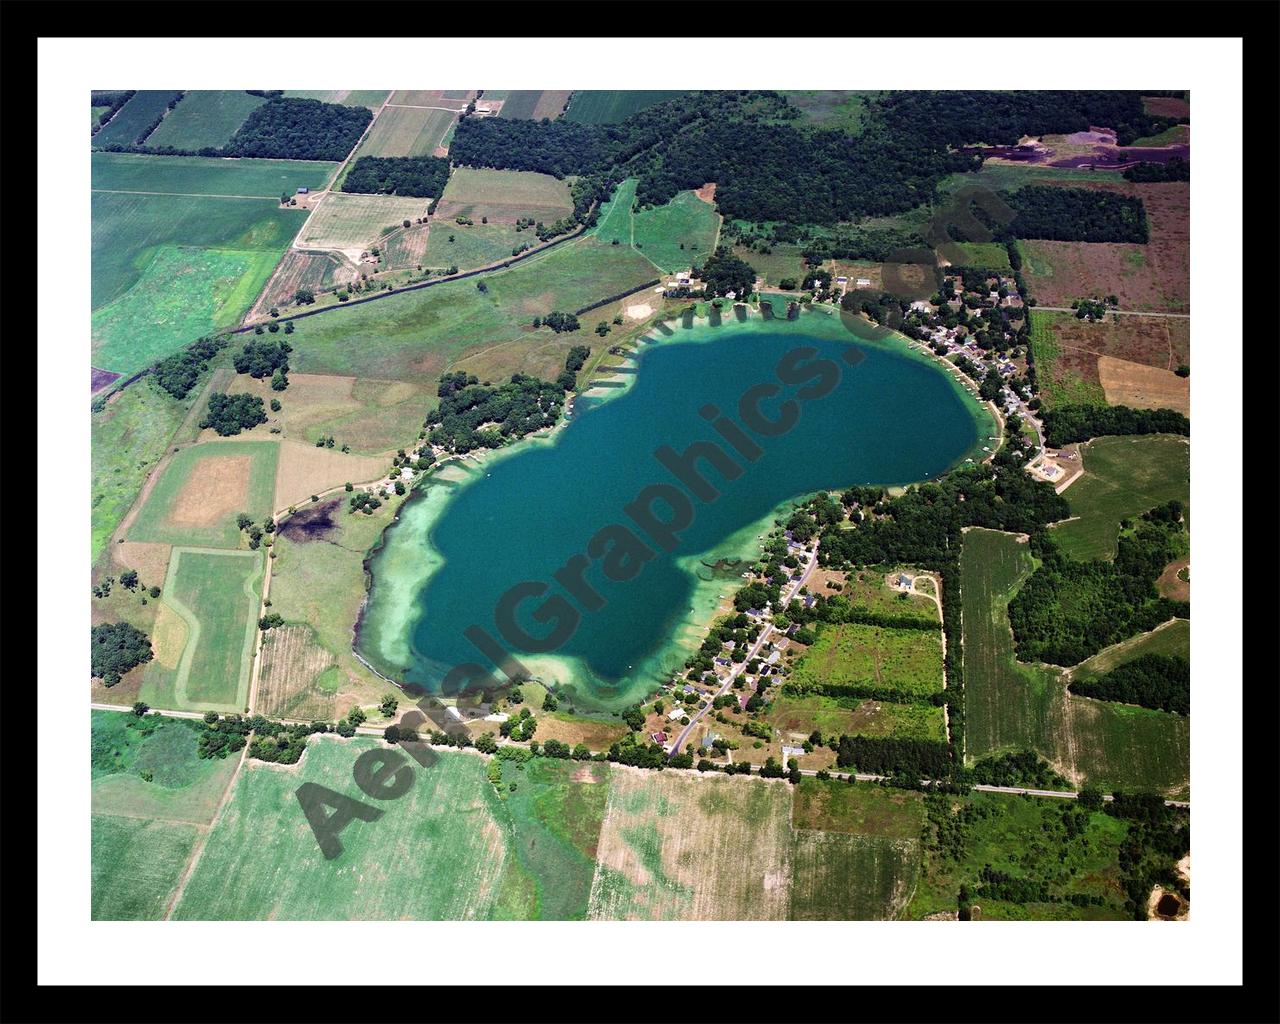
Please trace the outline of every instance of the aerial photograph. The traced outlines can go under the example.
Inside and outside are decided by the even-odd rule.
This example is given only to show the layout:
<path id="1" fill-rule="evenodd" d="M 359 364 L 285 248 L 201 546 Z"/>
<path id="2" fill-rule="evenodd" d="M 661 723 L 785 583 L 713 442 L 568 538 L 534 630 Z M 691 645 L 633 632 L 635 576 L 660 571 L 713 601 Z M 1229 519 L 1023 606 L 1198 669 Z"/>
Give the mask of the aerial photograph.
<path id="1" fill-rule="evenodd" d="M 1191 90 L 173 89 L 89 89 L 91 320 L 60 318 L 65 334 L 90 333 L 91 480 L 89 593 L 71 592 L 90 621 L 90 914 L 93 921 L 928 921 L 1165 922 L 1137 934 L 1191 930 Z M 471 85 L 424 62 L 387 65 L 385 77 Z M 57 688 L 73 698 L 78 661 Z"/>

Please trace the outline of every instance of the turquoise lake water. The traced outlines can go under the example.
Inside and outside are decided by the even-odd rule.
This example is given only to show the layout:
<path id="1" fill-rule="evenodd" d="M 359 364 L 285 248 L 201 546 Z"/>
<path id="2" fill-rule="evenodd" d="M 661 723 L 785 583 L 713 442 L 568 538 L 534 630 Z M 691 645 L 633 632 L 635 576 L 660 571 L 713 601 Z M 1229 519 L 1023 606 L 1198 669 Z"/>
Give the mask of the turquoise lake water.
<path id="1" fill-rule="evenodd" d="M 755 559 L 764 533 L 785 504 L 823 489 L 839 490 L 854 484 L 900 485 L 937 477 L 968 456 L 978 458 L 992 425 L 983 408 L 930 359 L 907 350 L 902 340 L 874 341 L 863 322 L 814 310 L 794 321 L 726 318 L 723 324 L 671 325 L 651 334 L 622 372 L 578 398 L 570 421 L 548 437 L 528 439 L 476 462 L 454 463 L 434 474 L 406 505 L 371 561 L 372 587 L 360 632 L 358 651 L 387 676 L 435 689 L 449 668 L 465 662 L 484 661 L 462 631 L 476 623 L 500 640 L 494 617 L 500 595 L 522 580 L 549 583 L 547 595 L 521 603 L 517 619 L 533 636 L 545 635 L 555 622 L 535 623 L 533 613 L 551 595 L 569 596 L 552 575 L 608 523 L 628 525 L 657 553 L 631 581 L 611 582 L 595 559 L 584 577 L 606 602 L 599 610 L 578 609 L 582 619 L 568 641 L 552 653 L 513 652 L 538 678 L 568 687 L 578 708 L 616 709 L 638 700 L 671 675 L 700 641 L 715 610 L 741 581 L 741 560 Z M 799 346 L 809 346 L 839 367 L 839 384 L 828 395 L 799 401 L 801 413 L 793 429 L 778 438 L 747 433 L 764 451 L 754 463 L 735 455 L 698 411 L 712 402 L 739 424 L 738 399 L 750 387 L 773 380 L 780 357 Z M 673 552 L 661 551 L 622 511 L 646 485 L 677 481 L 652 453 L 664 443 L 681 452 L 697 440 L 717 441 L 745 470 L 731 482 L 703 464 L 703 474 L 722 494 L 707 504 L 692 496 L 693 518 Z M 803 382 L 759 404 L 770 419 Z M 865 357 L 853 366 L 841 357 L 852 345 Z"/>

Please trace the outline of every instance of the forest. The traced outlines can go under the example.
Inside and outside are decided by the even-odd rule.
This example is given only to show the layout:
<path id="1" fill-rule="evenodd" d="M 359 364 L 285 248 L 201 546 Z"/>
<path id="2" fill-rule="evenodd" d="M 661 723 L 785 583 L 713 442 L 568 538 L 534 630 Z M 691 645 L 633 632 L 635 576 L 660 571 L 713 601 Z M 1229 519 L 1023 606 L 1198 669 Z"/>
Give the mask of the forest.
<path id="1" fill-rule="evenodd" d="M 1098 699 L 1132 704 L 1189 716 L 1190 665 L 1187 659 L 1160 655 L 1145 655 L 1120 666 L 1099 679 L 1087 681 L 1072 681 L 1069 686 L 1070 691 L 1079 695 Z"/>
<path id="2" fill-rule="evenodd" d="M 227 339 L 205 337 L 198 340 L 184 349 L 159 361 L 153 368 L 152 376 L 157 386 L 177 399 L 185 398 L 213 356 L 228 344 Z"/>
<path id="3" fill-rule="evenodd" d="M 102 623 L 93 627 L 91 631 L 91 676 L 102 679 L 105 686 L 110 687 L 119 682 L 123 675 L 138 665 L 149 662 L 154 655 L 147 634 L 124 622 L 116 623 Z"/>
<path id="4" fill-rule="evenodd" d="M 1190 169 L 1188 161 L 1175 157 L 1165 163 L 1143 162 L 1126 169 L 1123 173 L 1124 178 L 1132 182 L 1165 182 L 1190 180 Z"/>
<path id="5" fill-rule="evenodd" d="M 1061 554 L 1048 532 L 1040 531 L 1031 537 L 1032 553 L 1043 561 L 1009 604 L 1008 611 L 1019 661 L 1040 661 L 1063 666 L 1075 665 L 1108 646 L 1153 628 L 1171 618 L 1189 618 L 1190 604 L 1158 596 L 1154 583 L 1165 567 L 1183 552 L 1185 527 L 1181 520 L 1171 522 L 1149 512 L 1131 530 L 1120 536 L 1113 561 L 1076 561 Z"/>
<path id="6" fill-rule="evenodd" d="M 447 159 L 432 156 L 382 157 L 365 156 L 356 160 L 342 187 L 343 192 L 371 194 L 379 193 L 413 197 L 436 198 L 441 196 L 449 178 L 450 164 Z"/>
<path id="7" fill-rule="evenodd" d="M 1102 191 L 1041 186 L 1027 186 L 1014 192 L 1002 192 L 1002 198 L 1016 213 L 1014 220 L 996 235 L 1002 240 L 1016 238 L 1095 242 L 1117 242 L 1147 244 L 1149 237 L 1145 208 L 1141 199 Z"/>
<path id="8" fill-rule="evenodd" d="M 221 436 L 232 436 L 267 421 L 263 400 L 256 395 L 244 394 L 229 395 L 221 392 L 212 392 L 205 417 L 199 424 L 201 429 L 212 428 Z"/>
<path id="9" fill-rule="evenodd" d="M 710 296 L 725 296 L 731 291 L 741 299 L 754 290 L 756 271 L 748 263 L 733 255 L 724 247 L 719 247 L 701 268 L 694 267 L 692 276 L 704 282 L 706 294 Z"/>
<path id="10" fill-rule="evenodd" d="M 443 375 L 438 386 L 439 405 L 429 413 L 425 423 L 430 443 L 462 454 L 477 448 L 498 448 L 510 440 L 555 424 L 563 406 L 565 391 L 560 385 L 522 374 L 514 374 L 507 384 L 497 386 L 480 383 L 475 376 L 460 371 Z"/>
<path id="11" fill-rule="evenodd" d="M 1055 409 L 1043 411 L 1042 418 L 1047 444 L 1056 447 L 1105 435 L 1131 435 L 1155 433 L 1164 433 L 1189 436 L 1190 424 L 1186 416 L 1171 409 L 1138 410 L 1123 406 L 1066 405 Z"/>

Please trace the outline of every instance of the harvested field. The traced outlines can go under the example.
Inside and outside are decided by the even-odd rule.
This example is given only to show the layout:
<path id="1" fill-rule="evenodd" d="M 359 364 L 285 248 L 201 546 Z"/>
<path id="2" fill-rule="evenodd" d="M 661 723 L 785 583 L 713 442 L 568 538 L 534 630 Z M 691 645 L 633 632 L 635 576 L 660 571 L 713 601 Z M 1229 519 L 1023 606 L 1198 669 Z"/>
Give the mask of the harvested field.
<path id="1" fill-rule="evenodd" d="M 1150 227 L 1150 241 L 1146 246 L 1118 243 L 1019 241 L 1024 260 L 1023 271 L 1029 291 L 1041 305 L 1068 307 L 1073 299 L 1116 294 L 1123 310 L 1189 313 L 1190 290 L 1189 183 L 1106 183 L 1082 181 L 1074 187 L 1106 190 L 1143 199 Z"/>
<path id="2" fill-rule="evenodd" d="M 1184 117 L 1189 116 L 1189 102 L 1184 98 L 1159 96 L 1157 97 L 1142 97 L 1144 113 L 1162 117 Z"/>
<path id="3" fill-rule="evenodd" d="M 241 510 L 258 519 L 270 513 L 275 484 L 278 444 L 266 441 L 219 441 L 182 448 L 169 460 L 126 533 L 129 540 L 236 548 L 241 536 L 234 519 Z"/>
<path id="4" fill-rule="evenodd" d="M 342 853 L 334 860 L 325 860 L 295 796 L 300 783 L 311 782 L 350 793 L 353 761 L 364 751 L 382 747 L 379 741 L 362 737 L 348 741 L 313 737 L 299 766 L 288 770 L 251 762 L 240 772 L 232 794 L 174 913 L 176 919 L 234 920 L 466 920 L 489 917 L 509 853 L 509 839 L 501 821 L 499 801 L 485 774 L 486 760 L 472 754 L 442 752 L 430 770 L 415 771 L 413 788 L 401 799 L 384 805 L 378 822 L 355 822 L 341 833 Z"/>
<path id="5" fill-rule="evenodd" d="M 463 94 L 459 91 L 429 90 L 395 90 L 387 103 L 392 106 L 398 105 L 451 107 L 460 110 L 464 109 L 471 94 L 467 92 L 463 98 L 456 98 Z M 455 98 L 446 99 L 447 95 Z"/>
<path id="6" fill-rule="evenodd" d="M 795 920 L 894 920 L 900 915 L 915 889 L 920 856 L 918 839 L 894 840 L 826 832 L 796 832 L 794 844 L 790 918 Z"/>
<path id="7" fill-rule="evenodd" d="M 161 543 L 152 543 L 133 541 L 126 541 L 112 546 L 112 556 L 114 563 L 122 568 L 132 569 L 138 572 L 141 586 L 159 585 L 163 580 L 166 573 L 170 556 L 170 545 Z"/>
<path id="8" fill-rule="evenodd" d="M 456 113 L 438 109 L 425 109 L 414 106 L 388 106 L 379 113 L 368 134 L 356 152 L 354 160 L 365 156 L 386 157 L 426 156 L 432 154 L 456 119 Z"/>
<path id="9" fill-rule="evenodd" d="M 282 441 L 276 476 L 275 505 L 278 510 L 304 502 L 313 494 L 318 494 L 348 482 L 357 483 L 368 482 L 379 478 L 389 469 L 388 460 L 343 453 L 339 450 L 315 446 L 296 441 Z"/>
<path id="10" fill-rule="evenodd" d="M 1190 378 L 1180 377 L 1168 370 L 1107 356 L 1099 356 L 1097 363 L 1098 373 L 1108 404 L 1144 409 L 1170 408 L 1190 416 Z"/>
<path id="11" fill-rule="evenodd" d="M 427 262 L 430 228 L 428 223 L 414 225 L 407 229 L 402 227 L 396 231 L 386 236 L 382 243 L 382 266 L 388 270 L 413 269 Z"/>
<path id="12" fill-rule="evenodd" d="M 788 917 L 791 876 L 790 790 L 787 783 L 716 775 L 699 777 L 672 772 L 658 773 L 615 766 L 606 815 L 600 835 L 598 861 L 590 899 L 589 918 L 597 920 L 779 920 Z"/>
<path id="13" fill-rule="evenodd" d="M 190 526 L 209 527 L 244 506 L 247 497 L 251 459 L 246 455 L 212 455 L 202 460 L 199 465 L 188 477 L 175 497 L 166 519 L 170 525 L 182 527 Z"/>
<path id="14" fill-rule="evenodd" d="M 1189 558 L 1181 558 L 1169 564 L 1156 581 L 1157 592 L 1162 596 L 1181 601 L 1190 601 Z"/>
<path id="15" fill-rule="evenodd" d="M 479 223 L 486 216 L 490 223 L 513 223 L 522 218 L 529 218 L 549 224 L 571 213 L 573 207 L 566 182 L 547 175 L 533 172 L 468 168 L 454 169 L 446 186 L 433 221 L 437 231 L 461 215 Z M 525 239 L 536 244 L 536 236 Z"/>
<path id="16" fill-rule="evenodd" d="M 313 631 L 309 626 L 289 624 L 269 631 L 264 638 L 260 653 L 260 670 L 255 710 L 260 714 L 281 718 L 317 720 L 334 720 L 334 693 L 316 684 L 323 672 L 336 663 L 333 655 L 315 641 Z"/>
<path id="17" fill-rule="evenodd" d="M 555 119 L 560 116 L 573 90 L 513 90 L 508 92 L 498 115 L 505 118 L 539 120 L 545 117 Z"/>
<path id="18" fill-rule="evenodd" d="M 289 373 L 290 385 L 284 392 L 271 391 L 269 380 L 240 375 L 227 387 L 230 393 L 246 392 L 260 396 L 267 406 L 273 397 L 281 402 L 281 411 L 268 413 L 268 426 L 280 428 L 283 439 L 314 445 L 321 438 L 334 437 L 336 452 L 346 445 L 353 453 L 362 455 L 387 452 L 408 446 L 417 436 L 427 411 L 434 403 L 434 391 L 410 382 L 298 373 Z M 380 471 L 359 479 L 373 480 Z M 289 503 L 277 501 L 276 508 Z"/>
<path id="19" fill-rule="evenodd" d="M 350 283 L 358 277 L 358 270 L 335 253 L 313 253 L 291 248 L 284 256 L 246 319 L 251 320 L 264 318 L 272 307 L 282 307 L 292 304 L 299 289 L 306 289 L 314 292 L 339 284 Z"/>
<path id="20" fill-rule="evenodd" d="M 629 730 L 627 726 L 621 722 L 579 717 L 562 712 L 538 714 L 537 736 L 539 740 L 555 739 L 571 746 L 584 742 L 592 751 L 607 750 L 613 743 L 622 739 Z M 484 723 L 492 730 L 496 730 L 496 723 Z"/>
<path id="21" fill-rule="evenodd" d="M 313 212 L 298 236 L 297 244 L 299 248 L 340 250 L 354 261 L 393 229 L 399 228 L 405 219 L 412 221 L 425 215 L 430 199 L 381 195 L 359 195 L 334 192 L 327 194 Z"/>

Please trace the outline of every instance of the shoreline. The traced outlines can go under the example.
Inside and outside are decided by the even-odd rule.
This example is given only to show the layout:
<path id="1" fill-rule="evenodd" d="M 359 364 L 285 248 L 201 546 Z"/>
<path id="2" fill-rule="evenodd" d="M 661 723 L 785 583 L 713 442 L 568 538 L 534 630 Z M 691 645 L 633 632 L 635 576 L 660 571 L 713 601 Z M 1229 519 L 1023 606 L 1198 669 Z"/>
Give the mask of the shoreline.
<path id="1" fill-rule="evenodd" d="M 380 677 L 402 688 L 407 683 L 387 673 L 388 661 L 400 662 L 401 672 L 409 672 L 416 657 L 411 640 L 424 612 L 409 599 L 390 624 L 394 639 L 383 625 L 380 638 L 368 635 L 368 612 L 375 602 L 378 587 L 374 562 L 391 548 L 392 528 L 405 525 L 405 511 L 422 521 L 409 520 L 427 542 L 432 530 L 447 512 L 453 492 L 475 479 L 471 472 L 443 480 L 447 487 L 432 487 L 430 483 L 455 466 L 483 468 L 539 445 L 555 444 L 572 421 L 631 389 L 645 350 L 670 342 L 704 343 L 715 339 L 704 332 L 713 325 L 709 316 L 691 318 L 690 328 L 684 328 L 685 315 L 653 318 L 619 364 L 636 368 L 636 372 L 619 374 L 616 365 L 597 365 L 592 378 L 573 396 L 572 409 L 578 416 L 564 416 L 552 427 L 520 439 L 502 448 L 445 457 L 414 485 L 393 518 L 364 556 L 365 593 L 352 634 L 352 650 L 356 657 Z M 690 580 L 689 608 L 678 616 L 664 639 L 635 667 L 636 673 L 612 684 L 585 670 L 579 658 L 554 654 L 517 656 L 529 667 L 537 681 L 570 690 L 576 702 L 587 705 L 591 713 L 612 711 L 623 705 L 599 691 L 574 682 L 580 675 L 604 685 L 603 690 L 626 691 L 646 676 L 653 680 L 639 699 L 647 699 L 662 688 L 704 640 L 707 631 L 743 584 L 740 568 L 758 559 L 762 542 L 759 535 L 767 534 L 781 513 L 807 501 L 821 491 L 839 491 L 834 485 L 784 499 L 760 519 L 740 528 L 708 550 L 679 557 L 677 564 Z M 880 485 L 892 491 L 940 479 L 980 452 L 991 427 L 1001 430 L 989 410 L 950 373 L 945 374 L 968 412 L 976 435 L 974 442 L 941 472 L 926 478 Z M 881 345 L 896 356 L 938 368 L 938 358 L 915 349 L 911 340 L 893 331 L 890 337 L 866 337 L 851 324 L 875 329 L 870 322 L 833 309 L 822 315 L 837 318 L 856 344 Z M 398 583 L 394 590 L 418 593 L 443 564 L 428 556 Z M 720 326 L 769 322 L 757 309 L 747 308 L 747 320 L 721 318 Z M 719 578 L 712 565 L 737 558 L 731 577 Z M 432 490 L 444 492 L 435 510 L 421 505 Z M 617 386 L 598 388 L 598 381 L 622 376 Z M 806 309 L 797 321 L 780 321 L 797 324 L 818 312 Z M 712 570 L 712 577 L 704 579 L 699 570 Z M 689 329 L 698 329 L 698 336 L 684 336 Z M 369 644 L 380 644 L 380 653 Z"/>

